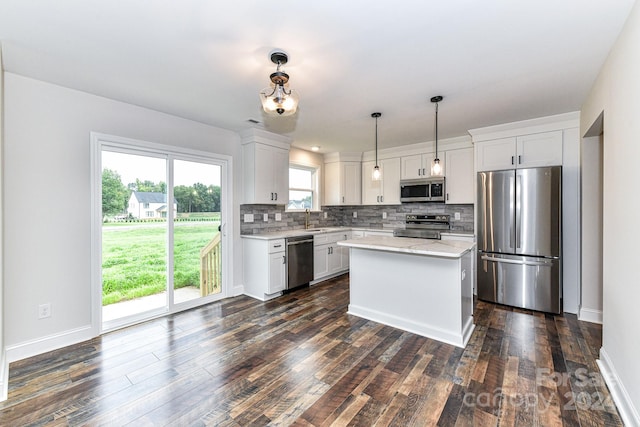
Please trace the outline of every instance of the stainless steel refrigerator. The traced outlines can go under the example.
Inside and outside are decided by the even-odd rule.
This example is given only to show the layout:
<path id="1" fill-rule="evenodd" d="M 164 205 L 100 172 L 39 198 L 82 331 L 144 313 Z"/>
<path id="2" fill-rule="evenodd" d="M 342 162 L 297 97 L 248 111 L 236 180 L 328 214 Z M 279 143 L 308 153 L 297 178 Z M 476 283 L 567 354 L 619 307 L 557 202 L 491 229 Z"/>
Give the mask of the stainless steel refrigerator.
<path id="1" fill-rule="evenodd" d="M 562 206 L 562 170 L 560 166 L 498 171 L 479 172 L 477 178 L 478 236 L 477 291 L 479 299 L 529 309 L 560 314 L 562 307 L 562 239 Z"/>

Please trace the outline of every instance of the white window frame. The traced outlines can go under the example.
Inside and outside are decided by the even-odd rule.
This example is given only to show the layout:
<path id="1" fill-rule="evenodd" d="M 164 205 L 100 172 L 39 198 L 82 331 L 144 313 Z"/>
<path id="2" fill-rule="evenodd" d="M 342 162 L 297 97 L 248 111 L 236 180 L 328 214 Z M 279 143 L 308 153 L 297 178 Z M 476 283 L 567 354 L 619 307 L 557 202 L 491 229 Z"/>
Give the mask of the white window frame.
<path id="1" fill-rule="evenodd" d="M 288 191 L 311 191 L 312 195 L 312 202 L 311 211 L 316 211 L 320 210 L 320 205 L 319 200 L 320 196 L 319 191 L 319 182 L 320 168 L 315 165 L 309 165 L 294 163 L 289 163 L 289 169 L 297 169 L 309 171 L 312 173 L 311 180 L 311 188 L 298 188 L 289 186 Z M 291 209 L 287 207 L 285 211 L 294 212 L 302 212 L 306 209 Z"/>

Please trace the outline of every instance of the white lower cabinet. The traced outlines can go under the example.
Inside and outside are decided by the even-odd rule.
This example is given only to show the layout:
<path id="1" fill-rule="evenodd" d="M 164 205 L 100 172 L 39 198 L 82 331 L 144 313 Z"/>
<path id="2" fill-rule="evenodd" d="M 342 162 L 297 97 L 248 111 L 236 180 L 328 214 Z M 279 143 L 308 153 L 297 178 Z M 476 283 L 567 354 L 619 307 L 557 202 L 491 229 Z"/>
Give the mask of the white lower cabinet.
<path id="1" fill-rule="evenodd" d="M 452 234 L 443 233 L 441 236 L 441 240 L 453 240 L 471 242 L 475 242 L 475 238 L 473 234 L 465 235 L 467 234 L 462 234 L 450 233 Z M 477 293 L 476 284 L 476 249 L 472 250 L 471 262 L 471 275 L 472 287 L 474 295 L 478 294 Z"/>
<path id="2" fill-rule="evenodd" d="M 244 260 L 243 264 L 244 282 L 245 294 L 264 301 L 275 297 L 280 296 L 286 285 L 286 274 L 285 239 L 263 240 L 259 239 L 243 238 L 243 244 Z"/>
<path id="3" fill-rule="evenodd" d="M 348 248 L 338 246 L 337 242 L 343 240 L 347 240 L 351 238 L 351 231 L 343 232 L 318 234 L 314 236 L 314 281 L 320 280 L 324 278 L 348 271 L 349 267 L 349 255 Z"/>

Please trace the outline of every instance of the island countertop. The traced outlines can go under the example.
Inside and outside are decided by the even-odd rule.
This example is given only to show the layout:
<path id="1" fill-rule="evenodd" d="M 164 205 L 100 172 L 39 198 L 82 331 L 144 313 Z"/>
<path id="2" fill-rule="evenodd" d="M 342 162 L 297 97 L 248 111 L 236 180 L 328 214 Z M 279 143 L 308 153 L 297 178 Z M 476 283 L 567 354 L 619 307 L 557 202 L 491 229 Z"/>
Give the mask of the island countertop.
<path id="1" fill-rule="evenodd" d="M 382 251 L 448 258 L 459 258 L 467 252 L 475 249 L 475 243 L 466 241 L 423 239 L 400 237 L 373 236 L 336 242 L 338 245 L 353 248 L 366 249 Z"/>

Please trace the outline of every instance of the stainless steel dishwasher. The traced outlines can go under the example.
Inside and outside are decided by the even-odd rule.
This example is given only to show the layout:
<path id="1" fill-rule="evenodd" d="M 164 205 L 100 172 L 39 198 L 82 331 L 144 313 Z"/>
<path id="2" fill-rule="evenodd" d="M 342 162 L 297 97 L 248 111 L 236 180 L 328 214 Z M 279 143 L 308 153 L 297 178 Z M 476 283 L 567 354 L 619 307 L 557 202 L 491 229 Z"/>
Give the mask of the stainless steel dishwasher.
<path id="1" fill-rule="evenodd" d="M 314 248 L 312 235 L 297 236 L 286 238 L 286 252 L 287 274 L 286 289 L 289 290 L 307 284 L 313 280 L 314 272 Z"/>

